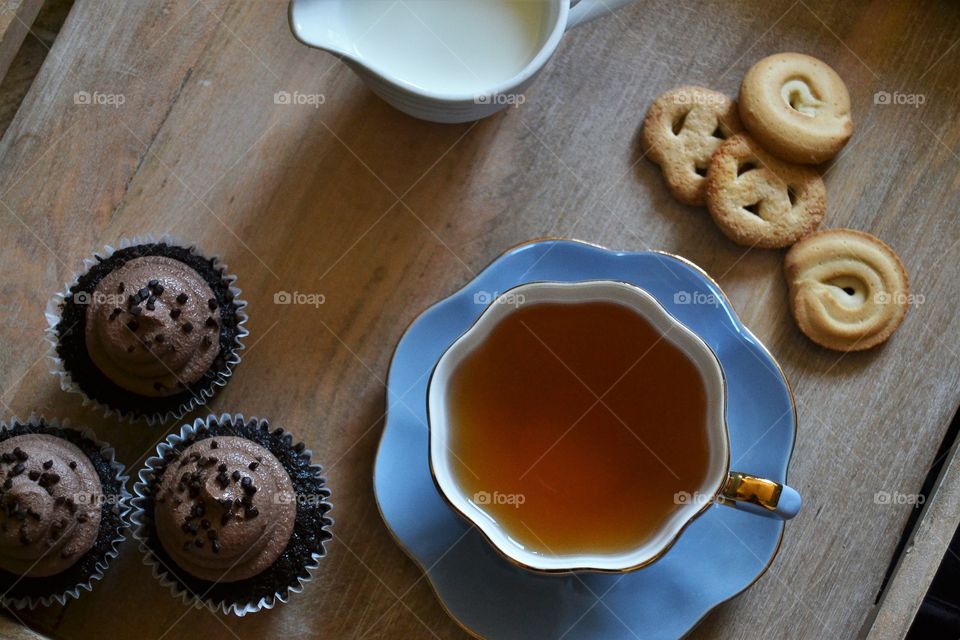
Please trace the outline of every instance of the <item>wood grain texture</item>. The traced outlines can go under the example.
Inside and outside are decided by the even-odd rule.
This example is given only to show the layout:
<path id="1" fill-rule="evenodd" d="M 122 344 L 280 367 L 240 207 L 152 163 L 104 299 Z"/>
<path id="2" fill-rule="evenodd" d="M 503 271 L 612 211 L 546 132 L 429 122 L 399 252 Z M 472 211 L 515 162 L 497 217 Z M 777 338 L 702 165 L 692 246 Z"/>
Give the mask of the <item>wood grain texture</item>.
<path id="1" fill-rule="evenodd" d="M 10 63 L 6 73 L 0 80 L 0 136 L 5 132 L 37 75 L 49 51 L 73 4 L 73 0 L 46 0 L 32 25 L 28 36 L 24 38 L 23 42 Z"/>
<path id="2" fill-rule="evenodd" d="M 910 533 L 906 554 L 902 554 L 886 588 L 874 611 L 875 617 L 869 618 L 865 627 L 865 640 L 900 640 L 906 636 L 930 586 L 947 554 L 951 552 L 950 545 L 960 520 L 960 458 L 957 454 L 960 446 L 957 442 L 946 455 L 944 466 L 926 501 L 923 514 Z"/>
<path id="3" fill-rule="evenodd" d="M 6 0 L 0 10 L 0 81 L 5 76 L 24 39 L 27 35 L 34 20 L 43 4 L 43 0 Z"/>
<path id="4" fill-rule="evenodd" d="M 242 365 L 211 408 L 266 416 L 303 437 L 327 469 L 333 495 L 336 537 L 315 581 L 287 607 L 236 621 L 184 608 L 158 586 L 130 543 L 95 591 L 63 608 L 18 615 L 43 632 L 59 637 L 264 637 L 465 638 L 445 614 L 418 570 L 394 544 L 379 518 L 371 490 L 371 463 L 383 423 L 384 381 L 393 348 L 409 322 L 425 307 L 456 289 L 507 247 L 536 236 L 563 234 L 630 251 L 653 248 L 684 255 L 718 278 L 743 320 L 777 356 L 796 392 L 800 427 L 789 481 L 805 496 L 805 510 L 787 528 L 782 550 L 771 569 L 751 590 L 707 616 L 693 638 L 849 638 L 862 629 L 911 506 L 876 504 L 875 492 L 917 492 L 960 396 L 958 281 L 960 126 L 956 72 L 960 58 L 960 7 L 946 2 L 675 2 L 645 0 L 569 34 L 521 107 L 473 125 L 443 126 L 414 121 L 380 102 L 337 59 L 294 42 L 287 27 L 285 1 L 79 1 L 0 147 L 0 396 L 6 416 L 40 411 L 94 427 L 134 472 L 166 429 L 120 426 L 84 408 L 76 396 L 62 394 L 44 359 L 43 307 L 94 248 L 140 233 L 172 233 L 225 257 L 250 303 L 251 333 Z M 653 97 L 678 84 L 703 84 L 735 95 L 742 74 L 761 56 L 786 49 L 809 53 L 830 62 L 850 86 L 857 132 L 841 157 L 826 170 L 829 227 L 849 226 L 876 234 L 898 251 L 923 302 L 914 306 L 890 344 L 872 351 L 844 356 L 815 347 L 795 327 L 787 310 L 781 251 L 746 251 L 724 239 L 705 212 L 672 201 L 655 167 L 640 155 L 636 132 Z M 273 305 L 279 290 L 323 293 L 321 308 Z M 873 104 L 877 90 L 924 95 L 922 107 Z M 321 106 L 276 104 L 277 91 L 323 94 Z M 120 107 L 75 104 L 79 91 L 125 96 Z"/>
<path id="5" fill-rule="evenodd" d="M 0 636 L 7 640 L 43 640 L 47 637 L 39 634 L 27 627 L 25 622 L 18 620 L 11 615 L 0 618 Z"/>

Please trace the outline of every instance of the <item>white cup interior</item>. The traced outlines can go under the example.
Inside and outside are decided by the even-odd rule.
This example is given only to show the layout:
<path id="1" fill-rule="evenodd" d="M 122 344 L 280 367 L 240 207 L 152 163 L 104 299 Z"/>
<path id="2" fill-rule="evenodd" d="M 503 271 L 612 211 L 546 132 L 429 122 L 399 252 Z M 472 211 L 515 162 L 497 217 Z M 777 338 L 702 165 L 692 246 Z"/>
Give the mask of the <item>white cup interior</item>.
<path id="1" fill-rule="evenodd" d="M 506 556 L 527 567 L 547 571 L 582 570 L 620 571 L 637 568 L 654 560 L 668 548 L 688 523 L 708 506 L 725 481 L 729 464 L 729 444 L 725 418 L 725 386 L 722 370 L 716 357 L 702 339 L 675 319 L 648 293 L 633 285 L 612 281 L 590 281 L 577 283 L 532 283 L 520 286 L 502 294 L 490 304 L 473 326 L 449 347 L 440 359 L 432 375 L 428 393 L 431 468 L 439 488 L 452 506 L 481 530 L 494 546 Z M 704 484 L 691 500 L 680 504 L 654 536 L 625 551 L 608 554 L 576 554 L 554 555 L 542 550 L 526 548 L 512 537 L 485 511 L 475 504 L 457 482 L 453 470 L 456 460 L 450 448 L 451 428 L 448 392 L 451 376 L 463 359 L 485 339 L 500 320 L 520 307 L 546 302 L 573 304 L 592 301 L 608 301 L 625 306 L 637 312 L 663 334 L 665 339 L 688 356 L 701 374 L 707 394 L 709 465 Z"/>

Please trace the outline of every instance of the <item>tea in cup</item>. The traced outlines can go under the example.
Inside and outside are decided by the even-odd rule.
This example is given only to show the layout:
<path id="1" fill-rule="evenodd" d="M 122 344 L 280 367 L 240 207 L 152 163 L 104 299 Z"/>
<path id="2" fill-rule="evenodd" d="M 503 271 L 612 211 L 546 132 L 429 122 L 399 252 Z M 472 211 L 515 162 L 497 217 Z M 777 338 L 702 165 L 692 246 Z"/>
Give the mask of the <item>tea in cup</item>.
<path id="1" fill-rule="evenodd" d="M 440 491 L 455 509 L 476 525 L 501 553 L 525 567 L 544 571 L 595 570 L 621 571 L 639 568 L 659 558 L 692 520 L 718 501 L 783 520 L 795 516 L 801 502 L 798 494 L 786 485 L 729 470 L 729 440 L 725 419 L 725 381 L 719 361 L 703 340 L 667 313 L 650 294 L 630 284 L 610 280 L 575 283 L 532 283 L 514 288 L 493 301 L 476 323 L 444 353 L 433 372 L 428 393 L 431 468 Z"/>

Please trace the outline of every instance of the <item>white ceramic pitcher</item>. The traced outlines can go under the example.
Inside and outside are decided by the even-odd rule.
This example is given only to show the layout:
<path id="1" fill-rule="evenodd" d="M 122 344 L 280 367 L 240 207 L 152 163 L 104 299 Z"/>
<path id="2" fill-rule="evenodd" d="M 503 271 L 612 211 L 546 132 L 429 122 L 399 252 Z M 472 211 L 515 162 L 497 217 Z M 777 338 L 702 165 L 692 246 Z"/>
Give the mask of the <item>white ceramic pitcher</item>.
<path id="1" fill-rule="evenodd" d="M 633 0 L 527 0 L 538 3 L 537 11 L 543 10 L 543 26 L 536 41 L 531 43 L 534 48 L 532 58 L 517 72 L 507 79 L 485 85 L 481 83 L 467 90 L 461 87 L 420 86 L 398 76 L 364 56 L 355 40 L 363 38 L 348 23 L 344 9 L 347 3 L 359 0 L 291 0 L 289 15 L 291 28 L 295 37 L 306 45 L 325 50 L 343 59 L 366 83 L 379 96 L 398 109 L 416 118 L 435 122 L 454 123 L 474 121 L 521 102 L 523 93 L 553 54 L 566 31 L 627 4 Z M 403 56 L 403 47 L 397 47 L 396 56 Z M 389 21 L 378 28 L 390 28 Z M 385 5 L 389 10 L 391 2 L 384 0 Z M 394 5 L 405 0 L 395 0 Z"/>

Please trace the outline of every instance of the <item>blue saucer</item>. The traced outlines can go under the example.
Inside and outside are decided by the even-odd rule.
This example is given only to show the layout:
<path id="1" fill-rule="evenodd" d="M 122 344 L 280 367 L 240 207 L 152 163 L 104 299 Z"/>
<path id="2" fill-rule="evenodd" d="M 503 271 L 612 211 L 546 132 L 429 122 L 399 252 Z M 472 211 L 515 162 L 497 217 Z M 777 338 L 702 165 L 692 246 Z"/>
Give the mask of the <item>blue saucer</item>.
<path id="1" fill-rule="evenodd" d="M 741 323 L 717 285 L 697 266 L 666 254 L 617 252 L 571 240 L 543 240 L 520 245 L 501 256 L 462 289 L 433 306 L 416 319 L 399 342 L 389 372 L 386 424 L 375 461 L 374 490 L 383 518 L 399 544 L 426 573 L 439 598 L 452 617 L 474 635 L 491 639 L 664 639 L 685 636 L 710 610 L 748 588 L 768 569 L 778 551 L 784 528 L 783 522 L 724 507 L 712 507 L 686 529 L 675 544 L 660 560 L 642 570 L 619 574 L 604 573 L 541 575 L 523 570 L 498 555 L 477 531 L 454 513 L 439 494 L 429 473 L 426 397 L 429 374 L 445 349 L 474 322 L 496 294 L 528 281 L 622 280 L 638 285 L 656 297 L 672 315 L 700 335 L 717 354 L 728 381 L 727 419 L 730 433 L 731 468 L 784 483 L 794 442 L 796 417 L 791 392 L 776 361 Z"/>

